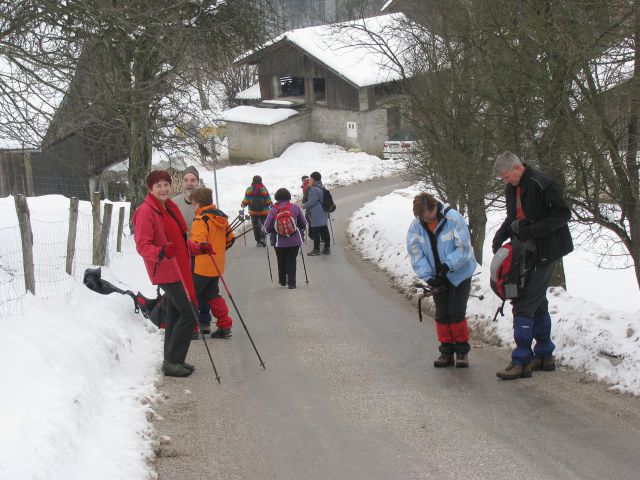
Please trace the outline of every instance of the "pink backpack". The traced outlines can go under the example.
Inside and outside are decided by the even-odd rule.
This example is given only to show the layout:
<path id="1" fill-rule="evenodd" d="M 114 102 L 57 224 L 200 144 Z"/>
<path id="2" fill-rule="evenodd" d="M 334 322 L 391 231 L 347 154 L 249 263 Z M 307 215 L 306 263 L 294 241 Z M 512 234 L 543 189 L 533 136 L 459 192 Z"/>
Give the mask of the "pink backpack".
<path id="1" fill-rule="evenodd" d="M 274 230 L 279 236 L 288 237 L 296 233 L 298 229 L 295 220 L 291 203 L 288 203 L 281 207 L 275 206 L 276 214 L 275 212 Z"/>

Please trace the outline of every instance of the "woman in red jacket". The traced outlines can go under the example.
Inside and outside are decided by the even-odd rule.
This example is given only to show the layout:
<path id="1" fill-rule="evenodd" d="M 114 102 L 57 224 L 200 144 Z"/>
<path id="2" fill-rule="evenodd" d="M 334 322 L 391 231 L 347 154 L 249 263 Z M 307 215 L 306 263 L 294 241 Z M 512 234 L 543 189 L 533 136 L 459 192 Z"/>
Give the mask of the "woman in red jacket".
<path id="1" fill-rule="evenodd" d="M 190 299 L 196 299 L 191 268 L 191 254 L 211 253 L 211 245 L 186 242 L 187 225 L 178 207 L 170 198 L 171 177 L 167 171 L 158 170 L 150 173 L 146 180 L 148 194 L 144 201 L 134 213 L 133 220 L 136 248 L 143 259 L 152 284 L 159 286 L 167 295 L 167 320 L 165 330 L 163 371 L 166 376 L 186 377 L 194 371 L 193 366 L 185 362 L 196 322 L 193 306 Z"/>

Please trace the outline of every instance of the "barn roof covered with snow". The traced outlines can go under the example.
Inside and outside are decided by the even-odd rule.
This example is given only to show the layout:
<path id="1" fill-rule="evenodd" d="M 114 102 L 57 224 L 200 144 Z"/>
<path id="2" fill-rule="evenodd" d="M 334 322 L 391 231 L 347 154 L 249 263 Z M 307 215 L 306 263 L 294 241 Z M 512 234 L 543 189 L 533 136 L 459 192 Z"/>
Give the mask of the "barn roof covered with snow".
<path id="1" fill-rule="evenodd" d="M 403 65 L 406 54 L 407 43 L 404 39 L 404 26 L 408 20 L 401 12 L 375 17 L 340 23 L 297 29 L 286 32 L 266 43 L 256 50 L 247 53 L 237 59 L 237 63 L 257 64 L 264 55 L 278 49 L 283 45 L 289 44 L 299 49 L 316 61 L 325 65 L 328 69 L 354 86 L 360 88 L 402 79 L 409 76 Z"/>

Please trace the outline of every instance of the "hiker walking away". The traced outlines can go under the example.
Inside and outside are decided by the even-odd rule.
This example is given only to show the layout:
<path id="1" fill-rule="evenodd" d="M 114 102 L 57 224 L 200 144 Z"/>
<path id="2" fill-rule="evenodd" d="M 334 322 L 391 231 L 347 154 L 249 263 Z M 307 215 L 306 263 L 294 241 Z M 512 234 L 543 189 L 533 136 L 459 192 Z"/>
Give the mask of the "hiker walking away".
<path id="1" fill-rule="evenodd" d="M 413 213 L 415 217 L 408 231 L 406 241 L 412 267 L 418 277 L 434 289 L 435 316 L 440 355 L 434 362 L 434 367 L 446 367 L 454 365 L 459 368 L 468 367 L 469 340 L 470 336 L 466 318 L 466 309 L 471 287 L 471 278 L 477 265 L 467 224 L 461 214 L 450 207 L 439 202 L 430 193 L 420 193 L 413 200 Z"/>
<path id="2" fill-rule="evenodd" d="M 307 224 L 301 209 L 291 202 L 291 193 L 285 188 L 280 188 L 275 194 L 276 203 L 271 210 L 265 221 L 265 231 L 271 234 L 271 242 L 275 249 L 278 265 L 278 272 L 279 284 L 292 289 L 296 289 L 296 260 L 299 249 L 304 241 L 303 233 Z"/>
<path id="3" fill-rule="evenodd" d="M 316 256 L 320 255 L 320 240 L 325 244 L 321 254 L 330 255 L 330 236 L 327 224 L 328 220 L 328 214 L 324 209 L 322 204 L 323 192 L 324 192 L 320 172 L 312 172 L 310 176 L 309 183 L 310 187 L 307 201 L 303 202 L 303 206 L 309 215 L 310 233 L 314 244 L 313 249 L 307 254 L 310 256 Z"/>
<path id="4" fill-rule="evenodd" d="M 304 174 L 301 178 L 302 183 L 301 187 L 302 193 L 302 198 L 301 205 L 308 201 L 308 195 L 310 187 L 310 177 Z M 308 210 L 304 210 L 304 216 L 306 221 L 309 229 L 309 237 L 310 235 L 310 220 Z"/>
<path id="5" fill-rule="evenodd" d="M 185 220 L 187 227 L 187 235 L 189 233 L 195 214 L 191 199 L 192 192 L 197 189 L 200 183 L 199 171 L 194 166 L 189 166 L 182 172 L 182 192 L 171 199 L 174 201 L 179 208 Z M 205 334 L 209 334 L 212 319 L 209 306 L 203 299 L 198 298 L 199 309 L 198 312 L 198 321 L 199 328 Z M 197 330 L 194 334 L 194 339 L 198 338 Z"/>
<path id="6" fill-rule="evenodd" d="M 272 202 L 268 191 L 262 182 L 262 178 L 258 175 L 253 177 L 251 186 L 246 189 L 245 196 L 241 204 L 242 208 L 248 206 L 253 228 L 254 237 L 258 246 L 266 247 L 265 236 L 263 229 L 264 222 L 269 212 Z"/>
<path id="7" fill-rule="evenodd" d="M 505 191 L 507 216 L 493 239 L 492 248 L 494 254 L 508 237 L 517 237 L 528 245 L 528 250 L 533 250 L 531 266 L 525 278 L 524 294 L 512 301 L 515 348 L 512 353 L 511 363 L 503 370 L 497 372 L 497 377 L 508 380 L 531 376 L 533 370 L 551 371 L 555 369 L 554 345 L 551 339 L 551 318 L 549 314 L 546 293 L 557 260 L 574 249 L 568 225 L 571 214 L 558 185 L 548 176 L 524 163 L 512 152 L 504 152 L 496 158 L 494 173 L 506 186 Z M 533 339 L 536 343 L 532 352 Z"/>
<path id="8" fill-rule="evenodd" d="M 136 248 L 143 259 L 152 284 L 157 285 L 166 293 L 167 305 L 164 347 L 164 358 L 162 370 L 166 376 L 184 377 L 190 375 L 194 369 L 192 365 L 185 363 L 196 321 L 189 298 L 196 299 L 191 268 L 191 254 L 200 253 L 201 246 L 187 240 L 187 225 L 177 205 L 169 198 L 170 192 L 171 178 L 168 172 L 159 170 L 150 172 L 146 179 L 148 194 L 144 201 L 134 213 L 133 219 Z"/>
<path id="9" fill-rule="evenodd" d="M 195 218 L 191 230 L 190 239 L 194 242 L 201 244 L 207 243 L 210 248 L 195 257 L 194 280 L 196 292 L 200 298 L 210 306 L 212 314 L 216 319 L 217 330 L 211 334 L 211 338 L 231 338 L 232 319 L 228 316 L 229 310 L 224 298 L 219 295 L 219 277 L 224 274 L 226 250 L 232 246 L 234 241 L 234 235 L 229 225 L 228 218 L 213 202 L 211 189 L 202 187 L 194 191 L 191 196 L 195 211 Z M 212 254 L 215 262 L 211 259 Z"/>

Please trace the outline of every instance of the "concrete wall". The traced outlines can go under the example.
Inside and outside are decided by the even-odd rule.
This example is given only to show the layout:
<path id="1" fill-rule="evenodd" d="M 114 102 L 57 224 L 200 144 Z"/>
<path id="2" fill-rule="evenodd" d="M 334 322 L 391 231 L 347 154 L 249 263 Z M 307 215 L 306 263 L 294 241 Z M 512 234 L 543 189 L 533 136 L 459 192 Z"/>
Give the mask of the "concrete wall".
<path id="1" fill-rule="evenodd" d="M 277 157 L 288 147 L 294 143 L 310 140 L 311 123 L 311 114 L 307 111 L 271 126 L 250 124 L 235 122 L 227 122 L 227 130 L 229 149 L 229 162 L 237 164 L 261 161 Z"/>
<path id="2" fill-rule="evenodd" d="M 311 137 L 314 141 L 337 144 L 349 148 L 361 149 L 367 153 L 381 156 L 387 132 L 387 118 L 386 109 L 378 109 L 361 112 L 356 112 L 341 110 L 332 110 L 318 106 L 313 109 Z M 347 129 L 347 122 L 355 124 L 355 128 Z"/>

